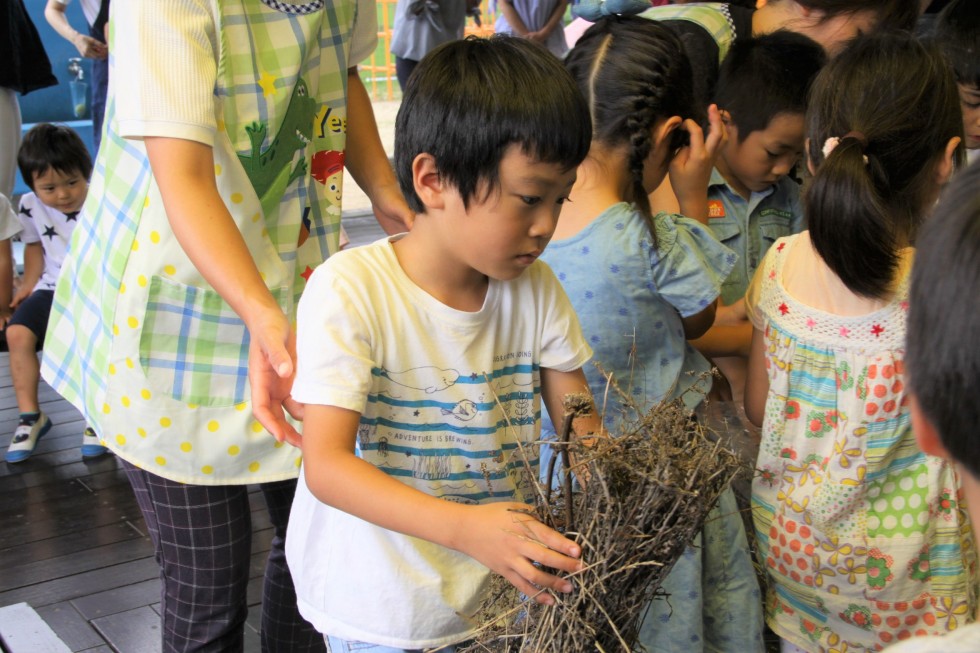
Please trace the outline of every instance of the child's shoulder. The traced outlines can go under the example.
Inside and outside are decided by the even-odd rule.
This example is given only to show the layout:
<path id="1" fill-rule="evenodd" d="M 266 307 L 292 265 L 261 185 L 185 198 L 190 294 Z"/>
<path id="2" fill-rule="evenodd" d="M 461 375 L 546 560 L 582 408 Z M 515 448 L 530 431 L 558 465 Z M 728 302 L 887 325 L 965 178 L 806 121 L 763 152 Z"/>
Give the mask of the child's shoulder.
<path id="1" fill-rule="evenodd" d="M 20 212 L 23 214 L 23 209 L 26 208 L 30 209 L 38 205 L 45 206 L 33 191 L 29 191 L 20 196 L 19 203 Z M 29 218 L 31 216 L 27 214 Z"/>

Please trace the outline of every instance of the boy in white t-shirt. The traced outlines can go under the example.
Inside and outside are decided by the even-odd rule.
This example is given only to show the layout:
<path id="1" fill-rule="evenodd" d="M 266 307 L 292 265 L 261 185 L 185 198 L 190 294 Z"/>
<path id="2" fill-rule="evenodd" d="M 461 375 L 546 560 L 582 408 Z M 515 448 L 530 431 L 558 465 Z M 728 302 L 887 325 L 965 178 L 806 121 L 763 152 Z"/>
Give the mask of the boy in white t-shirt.
<path id="1" fill-rule="evenodd" d="M 17 463 L 28 459 L 33 453 L 38 440 L 51 428 L 53 422 L 40 410 L 38 399 L 40 372 L 37 350 L 44 337 L 53 300 L 54 289 L 78 216 L 86 199 L 92 163 L 88 150 L 76 132 L 65 126 L 40 122 L 26 133 L 18 153 L 18 164 L 22 176 L 33 191 L 21 197 L 18 215 L 22 229 L 20 238 L 24 245 L 24 275 L 9 305 L 15 310 L 6 322 L 5 332 L 9 355 L 9 364 L 20 416 L 19 422 L 4 456 L 7 463 Z M 82 458 L 98 457 L 107 451 L 91 428 L 86 428 L 83 438 Z"/>
<path id="2" fill-rule="evenodd" d="M 491 569 L 540 602 L 554 603 L 554 592 L 570 592 L 573 583 L 544 569 L 572 572 L 580 568 L 580 547 L 526 513 L 536 477 L 542 401 L 552 415 L 560 414 L 563 395 L 588 391 L 581 367 L 592 356 L 569 301 L 549 267 L 536 260 L 549 241 L 592 137 L 588 106 L 557 58 L 526 39 L 500 37 L 449 42 L 428 54 L 410 79 L 396 122 L 395 162 L 400 185 L 417 217 L 411 232 L 335 254 L 314 272 L 299 304 L 297 333 L 298 369 L 291 395 L 304 404 L 303 467 L 290 518 L 286 549 L 302 615 L 327 636 L 332 650 L 402 651 L 453 645 L 470 637 L 475 626 L 464 617 L 476 612 Z M 600 430 L 597 416 L 574 425 L 578 435 Z"/>

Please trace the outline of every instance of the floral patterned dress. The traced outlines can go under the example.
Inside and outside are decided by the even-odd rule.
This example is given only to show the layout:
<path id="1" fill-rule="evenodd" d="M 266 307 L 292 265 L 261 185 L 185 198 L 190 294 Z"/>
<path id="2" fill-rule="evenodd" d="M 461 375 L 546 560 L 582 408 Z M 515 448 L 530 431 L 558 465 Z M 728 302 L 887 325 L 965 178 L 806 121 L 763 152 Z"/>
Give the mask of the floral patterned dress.
<path id="1" fill-rule="evenodd" d="M 767 622 L 780 637 L 807 651 L 874 651 L 911 636 L 944 633 L 970 621 L 976 609 L 976 551 L 954 468 L 946 461 L 923 454 L 917 447 L 910 422 L 904 353 L 908 276 L 900 281 L 894 298 L 880 310 L 861 316 L 842 316 L 820 311 L 795 300 L 783 286 L 782 270 L 798 236 L 780 239 L 770 250 L 749 294 L 750 318 L 765 337 L 769 387 L 752 503 L 760 555 L 771 580 L 765 605 Z"/>

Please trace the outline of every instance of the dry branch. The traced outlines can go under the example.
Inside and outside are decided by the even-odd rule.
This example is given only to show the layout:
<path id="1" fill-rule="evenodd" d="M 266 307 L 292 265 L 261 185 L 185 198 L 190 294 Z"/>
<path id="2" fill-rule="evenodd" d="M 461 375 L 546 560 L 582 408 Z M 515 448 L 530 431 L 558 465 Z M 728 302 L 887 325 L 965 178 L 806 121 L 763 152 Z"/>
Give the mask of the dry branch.
<path id="1" fill-rule="evenodd" d="M 596 651 L 628 653 L 634 650 L 642 618 L 670 570 L 703 525 L 706 516 L 738 470 L 737 457 L 695 421 L 680 401 L 662 403 L 646 411 L 638 411 L 625 393 L 618 393 L 626 409 L 614 437 L 583 443 L 567 437 L 572 418 L 592 402 L 578 395 L 566 398 L 561 440 L 550 443 L 562 461 L 561 492 L 538 491 L 533 512 L 542 522 L 554 525 L 582 547 L 583 570 L 567 576 L 574 584 L 573 593 L 556 595 L 556 606 L 541 605 L 524 596 L 502 577 L 493 576 L 485 605 L 472 618 L 480 625 L 471 643 L 456 649 L 462 653 L 494 652 L 581 653 Z M 570 459 L 588 482 L 572 493 L 568 468 Z"/>

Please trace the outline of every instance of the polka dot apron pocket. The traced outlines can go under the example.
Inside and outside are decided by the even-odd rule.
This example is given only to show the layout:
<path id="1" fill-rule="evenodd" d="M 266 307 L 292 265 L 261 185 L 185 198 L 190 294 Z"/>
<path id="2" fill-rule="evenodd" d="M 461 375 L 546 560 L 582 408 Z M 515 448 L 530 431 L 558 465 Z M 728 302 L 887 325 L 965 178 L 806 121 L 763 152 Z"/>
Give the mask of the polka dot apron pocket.
<path id="1" fill-rule="evenodd" d="M 184 285 L 154 275 L 151 280 L 142 331 L 140 335 L 140 363 L 150 384 L 178 401 L 205 406 L 232 406 L 244 401 L 248 394 L 247 372 L 249 335 L 244 323 L 224 300 L 213 290 Z M 280 290 L 272 292 L 278 301 L 288 293 Z"/>

